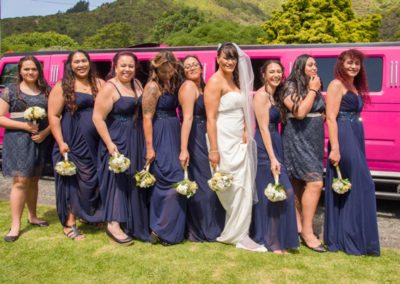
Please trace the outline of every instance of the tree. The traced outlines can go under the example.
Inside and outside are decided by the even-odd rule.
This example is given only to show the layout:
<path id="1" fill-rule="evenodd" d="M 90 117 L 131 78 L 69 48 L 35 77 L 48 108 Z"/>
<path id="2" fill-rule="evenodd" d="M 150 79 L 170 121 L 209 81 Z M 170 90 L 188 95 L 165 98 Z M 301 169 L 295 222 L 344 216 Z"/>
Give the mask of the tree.
<path id="1" fill-rule="evenodd" d="M 241 44 L 252 44 L 257 42 L 257 38 L 261 36 L 262 32 L 258 26 L 242 26 L 236 23 L 221 20 L 219 21 L 214 21 L 202 24 L 189 33 L 183 32 L 175 33 L 166 39 L 166 43 L 177 46 L 190 45 L 212 45 L 229 41 Z"/>
<path id="2" fill-rule="evenodd" d="M 57 46 L 58 48 L 62 48 L 66 50 L 69 50 L 78 48 L 78 44 L 76 42 L 66 35 L 60 34 L 53 32 L 47 32 L 43 33 L 37 32 L 31 33 L 24 33 L 16 35 L 12 35 L 5 38 L 2 43 L 2 50 L 6 51 L 19 52 L 37 51 L 37 50 L 49 48 Z"/>
<path id="3" fill-rule="evenodd" d="M 135 34 L 132 26 L 127 23 L 120 22 L 110 24 L 99 29 L 94 35 L 87 38 L 83 43 L 83 47 L 88 49 L 103 48 L 120 48 L 129 46 L 134 45 L 135 41 Z"/>
<path id="4" fill-rule="evenodd" d="M 77 2 L 72 8 L 68 9 L 65 13 L 74 13 L 85 12 L 89 12 L 89 1 L 84 1 L 80 0 L 82 1 Z"/>
<path id="5" fill-rule="evenodd" d="M 259 38 L 259 42 L 264 44 L 273 43 L 324 43 L 347 42 L 361 42 L 378 41 L 379 29 L 381 21 L 381 16 L 376 14 L 361 18 L 356 18 L 352 8 L 350 0 L 289 0 L 282 6 L 282 10 L 274 11 L 271 20 L 264 23 L 262 27 L 265 33 L 263 37 Z"/>
<path id="6" fill-rule="evenodd" d="M 204 15 L 196 8 L 185 7 L 178 10 L 164 12 L 155 25 L 153 32 L 152 40 L 155 40 L 157 42 L 162 42 L 169 36 L 177 32 L 189 33 L 195 28 L 205 21 Z"/>

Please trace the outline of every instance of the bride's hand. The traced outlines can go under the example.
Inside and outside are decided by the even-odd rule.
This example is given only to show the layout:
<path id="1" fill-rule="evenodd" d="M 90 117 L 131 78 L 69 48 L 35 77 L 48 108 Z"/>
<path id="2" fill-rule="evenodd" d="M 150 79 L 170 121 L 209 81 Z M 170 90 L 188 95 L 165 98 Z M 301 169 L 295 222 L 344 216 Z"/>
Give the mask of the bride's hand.
<path id="1" fill-rule="evenodd" d="M 209 160 L 211 164 L 211 165 L 215 171 L 216 168 L 219 164 L 220 160 L 220 156 L 218 151 L 210 151 L 209 156 Z"/>

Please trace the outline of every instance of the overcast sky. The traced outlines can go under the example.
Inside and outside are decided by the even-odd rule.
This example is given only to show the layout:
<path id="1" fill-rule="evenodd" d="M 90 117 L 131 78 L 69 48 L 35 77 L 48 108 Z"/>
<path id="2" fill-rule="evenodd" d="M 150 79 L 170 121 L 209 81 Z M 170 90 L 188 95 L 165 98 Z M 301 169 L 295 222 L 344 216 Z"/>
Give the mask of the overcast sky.
<path id="1" fill-rule="evenodd" d="M 1 18 L 8 18 L 29 16 L 46 15 L 54 14 L 61 10 L 63 12 L 71 8 L 80 0 L 0 0 L 1 6 Z M 114 2 L 116 0 L 86 0 L 90 3 L 89 7 L 91 11 L 92 10 L 104 3 L 110 2 Z"/>

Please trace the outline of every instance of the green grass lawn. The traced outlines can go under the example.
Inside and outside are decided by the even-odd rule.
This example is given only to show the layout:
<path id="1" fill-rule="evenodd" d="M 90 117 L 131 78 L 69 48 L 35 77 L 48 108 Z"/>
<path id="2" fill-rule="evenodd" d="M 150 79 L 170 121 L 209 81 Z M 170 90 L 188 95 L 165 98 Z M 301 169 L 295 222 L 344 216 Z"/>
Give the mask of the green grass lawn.
<path id="1" fill-rule="evenodd" d="M 40 206 L 38 214 L 51 222 L 50 228 L 40 228 L 27 225 L 26 212 L 23 217 L 22 235 L 17 242 L 9 244 L 0 239 L 0 283 L 12 282 L 17 283 L 124 283 L 128 282 L 145 283 L 267 283 L 293 282 L 312 283 L 322 282 L 337 283 L 372 282 L 400 283 L 400 250 L 382 249 L 382 257 L 362 257 L 348 256 L 343 253 L 333 253 L 317 254 L 302 246 L 298 253 L 283 256 L 278 256 L 271 253 L 258 253 L 239 250 L 232 246 L 215 243 L 194 243 L 188 242 L 170 247 L 156 246 L 138 241 L 131 247 L 122 247 L 110 242 L 102 228 L 93 228 L 87 225 L 80 225 L 87 238 L 83 241 L 73 241 L 66 238 L 58 221 L 54 207 Z M 0 230 L 1 238 L 7 233 L 10 221 L 9 202 L 0 201 Z"/>

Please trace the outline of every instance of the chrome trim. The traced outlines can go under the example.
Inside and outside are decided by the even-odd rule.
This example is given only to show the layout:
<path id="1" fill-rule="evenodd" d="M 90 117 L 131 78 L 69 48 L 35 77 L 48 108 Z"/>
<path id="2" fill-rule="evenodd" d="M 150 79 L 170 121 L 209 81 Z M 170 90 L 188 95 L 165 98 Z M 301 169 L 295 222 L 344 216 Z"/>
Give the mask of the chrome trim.
<path id="1" fill-rule="evenodd" d="M 205 62 L 203 65 L 203 80 L 206 81 L 206 71 L 207 65 Z"/>
<path id="2" fill-rule="evenodd" d="M 370 171 L 370 172 L 373 177 L 376 176 L 382 177 L 395 178 L 399 178 L 400 180 L 400 172 L 396 172 L 380 171 Z"/>
<path id="3" fill-rule="evenodd" d="M 290 60 L 289 65 L 289 73 L 291 73 L 292 69 L 292 63 Z"/>
<path id="4" fill-rule="evenodd" d="M 58 73 L 59 69 L 58 71 L 59 67 L 59 65 L 56 65 L 55 71 L 56 69 L 54 76 L 54 84 L 56 84 L 58 80 L 58 76 L 59 72 Z"/>
<path id="5" fill-rule="evenodd" d="M 398 72 L 398 62 L 396 59 L 395 66 L 395 86 L 398 87 L 399 87 Z"/>
<path id="6" fill-rule="evenodd" d="M 393 87 L 393 73 L 394 63 L 392 59 L 390 62 L 390 87 Z"/>

